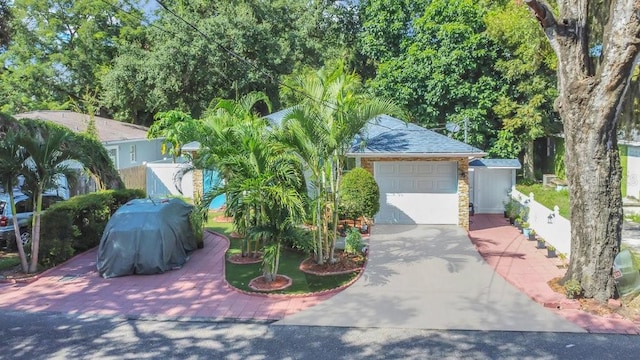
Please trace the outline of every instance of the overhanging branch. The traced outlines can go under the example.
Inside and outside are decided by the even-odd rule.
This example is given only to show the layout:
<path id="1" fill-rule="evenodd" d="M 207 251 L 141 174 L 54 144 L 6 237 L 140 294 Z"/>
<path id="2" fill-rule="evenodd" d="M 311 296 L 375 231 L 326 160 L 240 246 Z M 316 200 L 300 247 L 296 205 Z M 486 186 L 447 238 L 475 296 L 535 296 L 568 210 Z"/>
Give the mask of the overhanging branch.
<path id="1" fill-rule="evenodd" d="M 529 7 L 536 17 L 540 23 L 542 27 L 546 29 L 558 25 L 554 17 L 547 4 L 539 2 L 538 0 L 525 0 L 525 2 Z"/>

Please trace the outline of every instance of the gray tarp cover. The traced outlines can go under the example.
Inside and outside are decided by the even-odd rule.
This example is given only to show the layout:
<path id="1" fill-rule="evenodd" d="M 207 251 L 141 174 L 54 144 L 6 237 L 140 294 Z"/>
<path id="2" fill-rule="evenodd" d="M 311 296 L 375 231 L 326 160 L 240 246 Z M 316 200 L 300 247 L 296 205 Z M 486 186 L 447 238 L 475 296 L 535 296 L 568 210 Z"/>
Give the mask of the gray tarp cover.
<path id="1" fill-rule="evenodd" d="M 177 268 L 183 265 L 188 259 L 189 254 L 197 248 L 196 241 L 188 219 L 193 207 L 178 198 L 157 200 L 143 199 L 132 200 L 117 210 L 110 219 L 107 224 L 100 242 L 97 260 L 97 269 L 103 278 L 108 278 L 133 274 L 154 274 Z"/>

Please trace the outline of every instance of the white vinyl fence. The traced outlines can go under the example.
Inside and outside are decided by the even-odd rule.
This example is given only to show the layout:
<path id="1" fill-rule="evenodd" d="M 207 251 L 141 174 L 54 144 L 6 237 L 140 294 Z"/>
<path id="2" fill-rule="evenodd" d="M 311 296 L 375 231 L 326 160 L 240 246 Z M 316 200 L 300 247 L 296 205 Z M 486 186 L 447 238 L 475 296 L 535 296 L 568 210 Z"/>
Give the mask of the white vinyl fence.
<path id="1" fill-rule="evenodd" d="M 536 201 L 533 193 L 526 195 L 514 189 L 510 192 L 512 197 L 523 205 L 529 207 L 529 217 L 527 221 L 531 228 L 535 230 L 539 237 L 544 238 L 548 244 L 552 245 L 556 248 L 558 253 L 562 253 L 569 257 L 570 253 L 571 226 L 569 221 L 559 215 L 557 207 L 553 210 L 547 208 Z"/>

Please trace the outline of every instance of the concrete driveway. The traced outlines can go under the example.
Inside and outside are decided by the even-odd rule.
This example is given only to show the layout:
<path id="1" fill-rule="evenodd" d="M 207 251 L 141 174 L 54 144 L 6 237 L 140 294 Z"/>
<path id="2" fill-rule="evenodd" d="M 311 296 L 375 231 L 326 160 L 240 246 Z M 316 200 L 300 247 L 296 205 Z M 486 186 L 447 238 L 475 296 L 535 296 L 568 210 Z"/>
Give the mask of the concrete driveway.
<path id="1" fill-rule="evenodd" d="M 370 257 L 364 274 L 354 285 L 330 299 L 304 311 L 288 316 L 274 324 L 281 325 L 294 325 L 428 329 L 450 329 L 528 331 L 580 332 L 584 330 L 533 301 L 504 280 L 480 256 L 463 229 L 451 226 L 375 225 L 370 240 Z"/>

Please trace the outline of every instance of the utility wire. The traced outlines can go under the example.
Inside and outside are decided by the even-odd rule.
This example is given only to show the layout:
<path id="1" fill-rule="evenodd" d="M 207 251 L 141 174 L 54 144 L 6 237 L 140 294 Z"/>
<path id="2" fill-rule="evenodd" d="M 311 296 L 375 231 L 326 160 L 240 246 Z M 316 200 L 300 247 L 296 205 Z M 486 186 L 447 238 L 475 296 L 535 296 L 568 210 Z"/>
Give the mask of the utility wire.
<path id="1" fill-rule="evenodd" d="M 102 2 L 110 6 L 115 10 L 120 11 L 132 19 L 141 21 L 145 25 L 159 30 L 164 33 L 168 34 L 176 38 L 181 37 L 182 33 L 171 31 L 158 25 L 154 22 L 149 21 L 145 16 L 140 13 L 135 15 L 128 11 L 106 0 L 99 0 Z M 216 72 L 231 84 L 235 82 L 231 79 L 219 69 L 214 67 L 213 70 Z"/>
<path id="2" fill-rule="evenodd" d="M 155 0 L 163 9 L 180 21 L 192 29 L 206 40 L 214 44 L 223 51 L 238 61 L 247 65 L 258 72 L 264 75 L 271 81 L 277 85 L 288 89 L 312 101 L 338 112 L 344 112 L 326 100 L 316 98 L 310 95 L 303 90 L 289 85 L 281 81 L 251 61 L 223 45 L 222 43 L 212 38 L 193 24 L 172 10 L 161 0 Z M 146 19 L 145 15 L 135 15 L 116 5 L 105 0 L 100 0 L 104 3 L 109 5 L 113 8 L 121 11 L 130 17 L 141 21 L 148 26 L 150 26 L 170 35 L 177 37 L 183 34 L 170 31 Z M 230 79 L 220 70 L 214 67 L 215 71 L 232 84 L 235 83 Z"/>
<path id="3" fill-rule="evenodd" d="M 277 85 L 293 91 L 311 100 L 327 107 L 335 111 L 341 112 L 343 111 L 336 107 L 331 103 L 322 99 L 317 99 L 302 90 L 289 85 L 281 81 L 262 68 L 239 54 L 228 48 L 218 41 L 210 37 L 196 26 L 179 15 L 172 10 L 161 0 L 155 0 L 158 4 L 174 17 L 182 22 L 195 31 L 207 40 L 217 45 L 219 48 L 239 61 L 249 66 L 258 72 L 266 76 Z"/>

